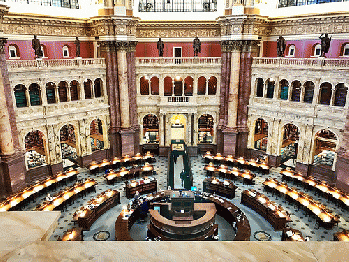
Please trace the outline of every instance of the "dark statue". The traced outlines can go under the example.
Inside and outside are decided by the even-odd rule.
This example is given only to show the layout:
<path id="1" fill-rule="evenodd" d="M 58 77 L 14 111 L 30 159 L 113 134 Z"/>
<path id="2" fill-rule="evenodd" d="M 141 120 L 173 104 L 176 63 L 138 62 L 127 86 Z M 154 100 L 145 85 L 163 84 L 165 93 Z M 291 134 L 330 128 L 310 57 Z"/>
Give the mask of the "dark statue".
<path id="1" fill-rule="evenodd" d="M 320 34 L 322 35 L 318 38 L 321 40 L 321 57 L 325 57 L 325 54 L 328 53 L 330 46 L 331 38 L 328 37 L 328 33 L 326 33 L 325 32 L 325 36 L 323 36 L 324 34 Z"/>
<path id="2" fill-rule="evenodd" d="M 277 56 L 280 57 L 284 57 L 284 54 L 286 47 L 285 39 L 281 36 L 280 35 L 277 41 Z"/>
<path id="3" fill-rule="evenodd" d="M 32 39 L 32 48 L 34 49 L 36 57 L 39 58 L 43 57 L 43 53 L 41 49 L 41 46 L 39 38 L 38 40 L 35 34 L 34 36 L 34 39 Z"/>
<path id="4" fill-rule="evenodd" d="M 198 53 L 201 53 L 201 42 L 198 37 L 195 37 L 194 41 L 193 41 L 194 57 L 198 56 Z"/>
<path id="5" fill-rule="evenodd" d="M 75 43 L 76 47 L 76 57 L 80 57 L 80 42 L 77 36 L 76 39 L 74 43 Z"/>
<path id="6" fill-rule="evenodd" d="M 164 49 L 164 44 L 162 40 L 161 39 L 160 37 L 157 43 L 157 48 L 159 51 L 159 57 L 163 57 Z"/>

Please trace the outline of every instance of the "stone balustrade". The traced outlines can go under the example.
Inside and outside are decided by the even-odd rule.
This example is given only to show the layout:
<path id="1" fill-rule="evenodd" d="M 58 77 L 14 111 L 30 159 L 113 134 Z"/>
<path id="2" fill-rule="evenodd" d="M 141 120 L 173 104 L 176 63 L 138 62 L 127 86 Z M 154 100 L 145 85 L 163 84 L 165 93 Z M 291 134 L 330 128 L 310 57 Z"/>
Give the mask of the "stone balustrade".
<path id="1" fill-rule="evenodd" d="M 316 58 L 293 58 L 271 57 L 273 58 L 265 57 L 255 57 L 253 61 L 252 67 L 262 67 L 283 68 L 288 67 L 309 68 L 313 68 L 334 69 L 332 68 L 341 69 L 349 69 L 349 59 L 323 58 L 322 57 Z"/>
<path id="2" fill-rule="evenodd" d="M 197 65 L 214 65 L 216 66 L 221 64 L 221 58 L 219 57 L 179 57 L 181 58 L 175 57 L 140 57 L 136 59 L 136 66 L 152 66 L 157 65 L 166 66 L 174 66 L 172 65 L 181 66 L 185 66 L 194 64 Z"/>
<path id="3" fill-rule="evenodd" d="M 46 59 L 40 60 L 23 60 L 7 61 L 7 66 L 9 71 L 18 71 L 27 70 L 51 68 L 66 68 L 89 67 L 104 67 L 106 66 L 104 58 L 87 58 L 85 59 L 56 59 L 44 60 Z"/>

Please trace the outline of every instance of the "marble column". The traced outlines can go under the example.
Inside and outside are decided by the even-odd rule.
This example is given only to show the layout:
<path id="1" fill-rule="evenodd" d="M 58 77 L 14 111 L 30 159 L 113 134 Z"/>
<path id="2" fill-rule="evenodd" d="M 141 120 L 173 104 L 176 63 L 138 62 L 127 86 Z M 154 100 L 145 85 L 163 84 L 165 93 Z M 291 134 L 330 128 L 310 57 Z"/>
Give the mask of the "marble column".
<path id="1" fill-rule="evenodd" d="M 25 178 L 26 170 L 24 160 L 24 153 L 20 147 L 17 127 L 15 110 L 13 105 L 12 92 L 13 92 L 10 85 L 5 53 L 5 48 L 6 38 L 0 38 L 0 116 L 0 194 L 4 196 L 21 190 L 25 187 Z"/>

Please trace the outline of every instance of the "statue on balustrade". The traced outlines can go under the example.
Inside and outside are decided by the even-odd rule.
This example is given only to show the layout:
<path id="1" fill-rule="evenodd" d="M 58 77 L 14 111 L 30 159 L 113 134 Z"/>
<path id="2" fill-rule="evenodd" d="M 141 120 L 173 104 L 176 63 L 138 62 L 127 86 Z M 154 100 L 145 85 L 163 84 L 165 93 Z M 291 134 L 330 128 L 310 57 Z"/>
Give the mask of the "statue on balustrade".
<path id="1" fill-rule="evenodd" d="M 164 44 L 162 40 L 161 39 L 160 37 L 157 43 L 157 48 L 159 51 L 159 57 L 163 57 L 164 49 Z"/>
<path id="2" fill-rule="evenodd" d="M 285 39 L 281 36 L 280 35 L 277 41 L 277 56 L 280 57 L 284 57 L 285 50 L 286 48 L 286 44 Z"/>
<path id="3" fill-rule="evenodd" d="M 322 35 L 318 38 L 321 40 L 321 57 L 325 57 L 325 54 L 328 53 L 330 46 L 331 38 L 328 37 L 328 33 L 326 33 L 325 32 L 325 36 L 323 36 L 324 34 L 320 34 Z"/>
<path id="4" fill-rule="evenodd" d="M 74 43 L 75 43 L 76 47 L 76 57 L 80 57 L 80 41 L 77 36 L 76 39 Z"/>
<path id="5" fill-rule="evenodd" d="M 41 47 L 40 40 L 36 38 L 38 37 L 35 35 L 34 34 L 34 39 L 32 39 L 32 48 L 34 49 L 36 57 L 39 58 L 43 57 L 43 53 L 41 49 Z"/>
<path id="6" fill-rule="evenodd" d="M 201 42 L 198 37 L 195 37 L 194 41 L 193 41 L 194 57 L 197 57 L 199 52 L 200 54 L 201 52 Z"/>

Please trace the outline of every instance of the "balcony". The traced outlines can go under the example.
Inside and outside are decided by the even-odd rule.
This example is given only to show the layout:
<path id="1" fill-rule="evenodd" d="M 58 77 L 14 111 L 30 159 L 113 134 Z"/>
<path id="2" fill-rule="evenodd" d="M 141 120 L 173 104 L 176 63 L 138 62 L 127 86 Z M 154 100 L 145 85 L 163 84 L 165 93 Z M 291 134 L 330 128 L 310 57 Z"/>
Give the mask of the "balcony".
<path id="1" fill-rule="evenodd" d="M 279 58 L 281 57 L 276 58 L 258 57 L 253 59 L 252 67 L 259 68 L 286 68 L 309 69 L 327 69 L 329 70 L 334 69 L 338 70 L 340 69 L 345 70 L 349 70 L 349 59 L 333 58 Z"/>
<path id="2" fill-rule="evenodd" d="M 71 69 L 94 68 L 104 68 L 106 67 L 104 58 L 87 58 L 85 59 L 61 59 L 39 60 L 25 60 L 7 61 L 7 65 L 9 72 L 24 71 L 28 70 L 29 71 L 35 70 L 50 69 L 66 69 L 71 68 Z"/>
<path id="3" fill-rule="evenodd" d="M 179 57 L 181 58 L 173 57 L 140 57 L 136 59 L 136 66 L 150 66 L 148 67 L 159 66 L 164 67 L 168 66 L 172 67 L 173 66 L 177 66 L 175 67 L 182 66 L 200 65 L 209 66 L 220 66 L 221 64 L 221 58 L 219 57 Z"/>

